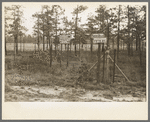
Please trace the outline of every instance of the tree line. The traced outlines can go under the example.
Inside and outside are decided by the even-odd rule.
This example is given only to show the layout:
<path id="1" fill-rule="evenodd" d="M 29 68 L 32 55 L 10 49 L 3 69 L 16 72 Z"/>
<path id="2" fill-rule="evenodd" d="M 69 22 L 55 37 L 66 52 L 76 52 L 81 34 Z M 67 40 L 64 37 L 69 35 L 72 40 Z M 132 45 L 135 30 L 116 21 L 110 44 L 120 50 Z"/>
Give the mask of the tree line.
<path id="1" fill-rule="evenodd" d="M 72 15 L 72 20 L 69 20 L 67 16 L 64 15 L 65 10 L 59 5 L 54 5 L 50 6 L 46 5 L 42 5 L 40 11 L 32 15 L 35 21 L 33 26 L 34 32 L 31 36 L 30 40 L 34 41 L 36 39 L 39 48 L 40 40 L 42 40 L 43 46 L 43 50 L 45 50 L 45 44 L 50 45 L 53 43 L 55 44 L 55 49 L 59 42 L 59 35 L 64 34 L 70 34 L 74 33 L 74 39 L 70 42 L 75 45 L 75 51 L 76 49 L 76 44 L 81 44 L 87 43 L 87 40 L 90 40 L 91 44 L 91 50 L 92 52 L 93 42 L 91 38 L 90 38 L 93 33 L 104 33 L 107 38 L 107 46 L 112 45 L 117 45 L 117 59 L 119 55 L 119 43 L 121 40 L 127 45 L 128 49 L 128 55 L 133 55 L 133 44 L 135 41 L 136 50 L 141 51 L 141 44 L 143 40 L 146 40 L 146 5 L 140 6 L 129 6 L 119 5 L 113 8 L 108 8 L 104 5 L 99 5 L 96 9 L 95 13 L 89 13 L 87 20 L 84 24 L 80 24 L 81 20 L 81 17 L 79 17 L 79 14 L 85 11 L 89 8 L 87 6 L 79 5 L 73 10 Z M 18 51 L 18 41 L 19 35 L 21 39 L 27 30 L 26 28 L 22 26 L 23 11 L 20 9 L 24 6 L 14 5 L 10 7 L 5 7 L 5 37 L 14 39 L 16 54 Z M 7 12 L 11 12 L 12 17 L 8 17 Z M 8 20 L 13 22 L 10 24 L 7 23 Z M 52 43 L 52 37 L 54 41 Z M 24 36 L 26 38 L 29 36 Z M 5 38 L 5 43 L 7 39 Z"/>

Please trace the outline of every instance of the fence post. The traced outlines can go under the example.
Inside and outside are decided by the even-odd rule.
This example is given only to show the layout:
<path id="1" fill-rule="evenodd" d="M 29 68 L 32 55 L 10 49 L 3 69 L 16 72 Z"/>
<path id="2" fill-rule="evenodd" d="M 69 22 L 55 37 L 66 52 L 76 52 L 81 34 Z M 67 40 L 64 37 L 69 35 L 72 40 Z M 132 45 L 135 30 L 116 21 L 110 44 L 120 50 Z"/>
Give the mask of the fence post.
<path id="1" fill-rule="evenodd" d="M 98 43 L 98 51 L 97 55 L 98 53 L 98 58 L 97 71 L 97 83 L 100 83 L 100 59 L 101 55 L 100 57 L 101 53 L 100 54 L 101 48 L 100 50 L 101 46 L 101 43 Z"/>
<path id="2" fill-rule="evenodd" d="M 116 48 L 114 51 L 114 59 L 113 72 L 113 83 L 114 83 L 115 71 L 115 65 L 116 53 Z"/>
<path id="3" fill-rule="evenodd" d="M 106 67 L 106 71 L 107 83 L 109 80 L 109 49 L 107 49 L 106 54 L 106 65 L 107 63 Z"/>
<path id="4" fill-rule="evenodd" d="M 104 78 L 105 72 L 105 50 L 103 46 L 103 79 L 102 77 L 104 83 L 105 82 L 106 84 L 105 80 L 105 76 Z"/>

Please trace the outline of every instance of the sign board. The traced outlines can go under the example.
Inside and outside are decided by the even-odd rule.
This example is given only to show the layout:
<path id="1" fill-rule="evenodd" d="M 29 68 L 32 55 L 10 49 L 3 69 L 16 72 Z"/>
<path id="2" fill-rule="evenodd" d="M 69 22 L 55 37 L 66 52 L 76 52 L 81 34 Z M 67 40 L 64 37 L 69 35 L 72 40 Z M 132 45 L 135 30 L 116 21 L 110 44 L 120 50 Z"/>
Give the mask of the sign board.
<path id="1" fill-rule="evenodd" d="M 106 43 L 107 42 L 107 38 L 103 35 L 105 34 L 92 34 L 93 42 L 94 43 Z"/>
<path id="2" fill-rule="evenodd" d="M 107 42 L 106 38 L 102 38 L 100 39 L 95 39 L 94 38 L 93 43 L 106 43 Z"/>
<path id="3" fill-rule="evenodd" d="M 71 39 L 73 39 L 73 36 L 71 35 L 67 35 L 63 34 L 65 35 L 60 35 L 59 38 L 60 43 L 63 44 L 69 44 Z"/>

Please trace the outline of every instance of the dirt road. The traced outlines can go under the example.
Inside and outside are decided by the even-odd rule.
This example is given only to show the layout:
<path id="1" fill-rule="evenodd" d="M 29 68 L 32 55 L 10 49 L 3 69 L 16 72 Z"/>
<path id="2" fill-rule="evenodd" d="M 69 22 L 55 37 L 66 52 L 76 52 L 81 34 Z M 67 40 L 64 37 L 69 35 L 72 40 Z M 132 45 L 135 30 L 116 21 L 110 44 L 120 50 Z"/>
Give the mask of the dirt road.
<path id="1" fill-rule="evenodd" d="M 56 86 L 54 87 L 46 86 L 42 87 L 36 86 L 11 86 L 11 90 L 8 92 L 6 92 L 5 99 L 6 102 L 11 102 L 9 101 L 16 102 L 134 102 L 139 101 L 137 102 L 142 102 L 146 101 L 144 93 L 142 94 L 144 95 L 140 96 L 141 92 L 138 97 L 137 94 L 134 98 L 133 95 L 134 94 L 123 95 L 120 93 L 112 93 L 112 91 L 108 90 L 94 90 L 96 91 L 87 90 L 79 88 L 78 89 L 67 87 L 68 88 Z"/>

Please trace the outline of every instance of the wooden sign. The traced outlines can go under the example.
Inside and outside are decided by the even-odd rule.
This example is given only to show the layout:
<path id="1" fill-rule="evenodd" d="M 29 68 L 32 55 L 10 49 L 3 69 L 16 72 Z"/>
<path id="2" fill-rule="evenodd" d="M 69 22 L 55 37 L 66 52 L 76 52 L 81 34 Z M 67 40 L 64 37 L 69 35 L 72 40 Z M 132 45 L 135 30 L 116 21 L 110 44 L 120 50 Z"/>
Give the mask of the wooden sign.
<path id="1" fill-rule="evenodd" d="M 105 34 L 92 34 L 93 42 L 94 43 L 107 43 L 107 38 L 103 35 Z"/>
<path id="2" fill-rule="evenodd" d="M 106 43 L 107 42 L 106 38 L 102 38 L 100 39 L 95 39 L 94 38 L 93 43 Z"/>

